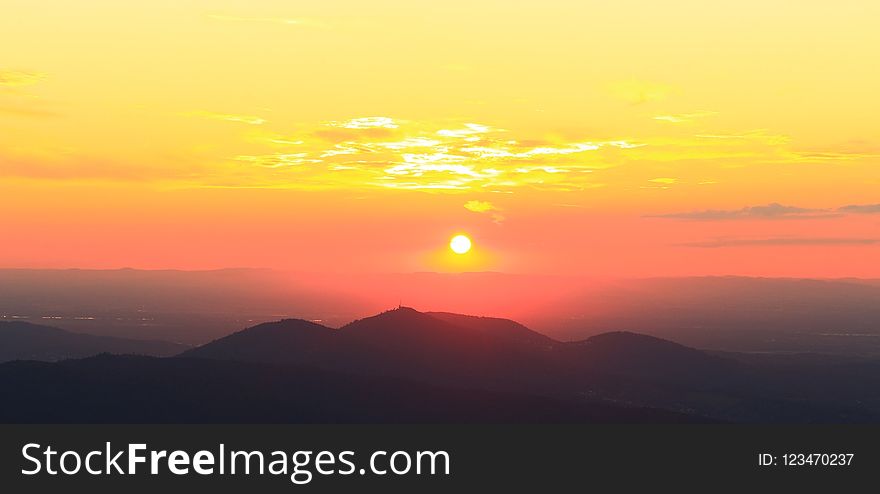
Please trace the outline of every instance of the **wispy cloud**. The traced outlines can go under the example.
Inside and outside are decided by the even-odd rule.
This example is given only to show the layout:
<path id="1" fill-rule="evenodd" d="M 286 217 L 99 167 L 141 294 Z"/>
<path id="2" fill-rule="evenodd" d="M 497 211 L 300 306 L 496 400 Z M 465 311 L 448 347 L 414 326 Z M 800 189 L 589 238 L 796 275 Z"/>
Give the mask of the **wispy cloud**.
<path id="1" fill-rule="evenodd" d="M 657 115 L 652 118 L 655 120 L 671 123 L 689 123 L 699 119 L 715 115 L 717 114 L 717 112 L 709 111 L 698 111 L 698 112 L 675 114 Z"/>
<path id="2" fill-rule="evenodd" d="M 376 128 L 395 129 L 400 126 L 390 117 L 373 116 L 375 117 L 362 117 L 340 122 L 333 121 L 327 123 L 328 126 L 349 129 L 371 129 Z"/>
<path id="3" fill-rule="evenodd" d="M 34 85 L 45 79 L 45 74 L 37 72 L 33 72 L 10 70 L 4 70 L 0 69 L 0 87 L 15 88 Z"/>
<path id="4" fill-rule="evenodd" d="M 474 212 L 481 213 L 498 210 L 491 202 L 485 201 L 474 200 L 470 200 L 464 204 L 464 208 Z"/>
<path id="5" fill-rule="evenodd" d="M 671 177 L 658 177 L 656 178 L 648 179 L 649 184 L 640 186 L 640 188 L 645 189 L 654 189 L 665 190 L 670 189 L 673 185 L 678 183 L 679 179 Z"/>
<path id="6" fill-rule="evenodd" d="M 856 204 L 827 209 L 814 209 L 783 205 L 778 203 L 772 203 L 767 205 L 747 207 L 733 210 L 705 210 L 649 215 L 646 217 L 709 221 L 720 220 L 755 219 L 807 219 L 837 217 L 847 214 L 880 214 L 880 204 Z M 663 179 L 653 179 L 652 183 Z"/>
<path id="7" fill-rule="evenodd" d="M 769 238 L 721 238 L 705 241 L 677 244 L 678 246 L 700 248 L 715 248 L 738 247 L 761 246 L 818 246 L 841 245 L 870 245 L 880 243 L 880 239 L 872 238 L 858 238 L 816 237 L 771 237 Z"/>
<path id="8" fill-rule="evenodd" d="M 501 212 L 501 209 L 496 206 L 492 203 L 488 201 L 470 200 L 464 204 L 465 209 L 476 213 L 485 214 L 489 214 L 495 223 L 500 224 L 504 221 L 505 218 Z"/>
<path id="9" fill-rule="evenodd" d="M 719 220 L 758 219 L 798 219 L 834 216 L 833 212 L 821 209 L 811 209 L 784 205 L 777 203 L 772 203 L 767 205 L 747 207 L 734 210 L 707 210 L 671 213 L 648 216 L 652 217 L 691 220 L 702 220 L 706 221 Z"/>
<path id="10" fill-rule="evenodd" d="M 880 204 L 866 204 L 864 205 L 849 205 L 838 208 L 838 211 L 846 213 L 865 214 L 875 214 L 880 213 Z"/>
<path id="11" fill-rule="evenodd" d="M 246 135 L 246 140 L 253 142 L 269 144 L 275 147 L 297 146 L 305 144 L 305 141 L 301 138 L 289 136 L 275 132 L 267 131 L 260 128 L 256 128 Z"/>
<path id="12" fill-rule="evenodd" d="M 880 154 L 872 153 L 853 152 L 843 151 L 839 152 L 835 151 L 795 151 L 792 156 L 791 161 L 805 163 L 824 163 L 860 161 L 868 159 L 875 159 L 880 158 Z"/>
<path id="13" fill-rule="evenodd" d="M 473 123 L 465 123 L 463 128 L 455 129 L 441 129 L 436 132 L 437 135 L 447 137 L 453 137 L 462 138 L 470 140 L 480 140 L 476 135 L 485 134 L 493 130 L 489 127 L 484 125 Z"/>
<path id="14" fill-rule="evenodd" d="M 308 158 L 308 153 L 276 153 L 269 155 L 260 155 L 256 156 L 250 155 L 243 155 L 235 157 L 236 161 L 244 162 L 268 168 L 281 168 L 309 164 L 320 163 L 321 160 Z"/>
<path id="15" fill-rule="evenodd" d="M 233 114 L 221 113 L 206 111 L 196 111 L 188 113 L 188 115 L 197 116 L 212 119 L 246 124 L 251 125 L 262 125 L 268 122 L 266 120 L 257 116 Z"/>
<path id="16" fill-rule="evenodd" d="M 790 137 L 786 135 L 769 133 L 766 129 L 757 129 L 746 132 L 733 134 L 729 133 L 699 134 L 693 136 L 698 139 L 703 140 L 730 141 L 740 141 L 744 143 L 752 142 L 753 143 L 759 143 L 767 145 L 782 145 L 790 142 Z"/>

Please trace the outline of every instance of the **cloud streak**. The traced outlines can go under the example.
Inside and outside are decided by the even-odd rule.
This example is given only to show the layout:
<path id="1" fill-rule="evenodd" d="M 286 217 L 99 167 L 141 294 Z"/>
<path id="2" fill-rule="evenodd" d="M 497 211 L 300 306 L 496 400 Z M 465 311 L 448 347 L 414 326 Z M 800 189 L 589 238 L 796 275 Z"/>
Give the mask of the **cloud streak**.
<path id="1" fill-rule="evenodd" d="M 366 117 L 356 118 L 341 122 L 336 122 L 336 121 L 327 123 L 328 126 L 355 130 L 379 128 L 392 129 L 398 128 L 399 126 L 392 118 L 379 116 L 375 116 L 373 117 Z"/>
<path id="2" fill-rule="evenodd" d="M 704 221 L 755 219 L 801 219 L 833 216 L 835 214 L 827 210 L 803 208 L 783 205 L 778 203 L 772 203 L 767 205 L 747 207 L 735 210 L 706 210 L 652 215 L 648 217 Z"/>
<path id="3" fill-rule="evenodd" d="M 238 123 L 242 123 L 250 125 L 263 125 L 268 121 L 258 116 L 221 113 L 206 111 L 198 111 L 189 113 L 189 115 L 197 116 L 215 120 L 219 120 Z"/>
<path id="4" fill-rule="evenodd" d="M 465 209 L 480 214 L 489 214 L 494 222 L 497 224 L 501 224 L 505 218 L 501 213 L 501 209 L 496 206 L 492 203 L 488 201 L 470 200 L 464 204 Z"/>
<path id="5" fill-rule="evenodd" d="M 703 210 L 650 215 L 645 216 L 652 218 L 663 218 L 687 220 L 704 221 L 762 219 L 808 219 L 837 217 L 848 214 L 880 214 L 880 204 L 847 205 L 832 209 L 813 209 L 784 205 L 777 203 L 772 203 L 766 205 L 749 207 L 733 210 Z M 654 183 L 660 179 L 653 179 Z"/>
<path id="6" fill-rule="evenodd" d="M 849 205 L 838 208 L 838 211 L 846 213 L 863 214 L 876 214 L 880 213 L 880 204 L 867 204 L 865 205 Z"/>
<path id="7" fill-rule="evenodd" d="M 699 119 L 715 115 L 717 114 L 717 112 L 707 111 L 700 111 L 698 112 L 676 114 L 658 115 L 653 117 L 654 120 L 677 124 L 682 123 L 689 123 Z"/>
<path id="8" fill-rule="evenodd" d="M 872 238 L 844 238 L 822 237 L 772 237 L 768 238 L 721 238 L 712 240 L 679 244 L 677 246 L 699 248 L 717 248 L 763 246 L 816 246 L 849 245 L 853 246 L 864 245 L 871 245 L 880 243 L 880 239 Z"/>
<path id="9" fill-rule="evenodd" d="M 15 88 L 34 85 L 45 79 L 45 75 L 41 73 L 11 70 L 0 70 L 0 87 L 11 88 Z"/>

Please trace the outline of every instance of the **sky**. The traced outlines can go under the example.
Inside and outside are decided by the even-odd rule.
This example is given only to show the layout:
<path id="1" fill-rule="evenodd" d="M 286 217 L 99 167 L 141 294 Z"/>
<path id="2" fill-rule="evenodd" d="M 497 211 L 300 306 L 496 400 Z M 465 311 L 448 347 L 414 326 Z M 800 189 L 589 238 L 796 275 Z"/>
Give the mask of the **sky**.
<path id="1" fill-rule="evenodd" d="M 880 3 L 871 0 L 706 2 L 677 0 L 569 1 L 320 1 L 242 0 L 121 2 L 89 0 L 0 0 L 0 228 L 3 232 L 0 267 L 194 269 L 257 267 L 340 273 L 491 271 L 599 276 L 751 275 L 756 276 L 880 277 L 880 74 L 876 62 Z M 450 252 L 447 242 L 457 233 L 471 237 L 474 249 L 462 256 Z"/>

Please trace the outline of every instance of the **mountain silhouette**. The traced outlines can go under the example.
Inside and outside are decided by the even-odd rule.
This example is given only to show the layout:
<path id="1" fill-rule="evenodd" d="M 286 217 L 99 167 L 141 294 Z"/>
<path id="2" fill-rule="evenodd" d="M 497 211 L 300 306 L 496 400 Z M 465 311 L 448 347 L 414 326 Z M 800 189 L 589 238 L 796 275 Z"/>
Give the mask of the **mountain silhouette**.
<path id="1" fill-rule="evenodd" d="M 16 361 L 0 364 L 0 394 L 7 405 L 0 413 L 0 420 L 15 422 L 451 422 L 550 422 L 715 420 L 739 422 L 796 423 L 880 422 L 880 363 L 871 360 L 831 359 L 819 356 L 778 357 L 706 352 L 655 337 L 629 332 L 611 332 L 575 342 L 556 341 L 511 320 L 437 312 L 425 313 L 402 307 L 351 322 L 337 329 L 306 320 L 290 319 L 256 325 L 169 358 L 101 355 L 97 357 L 53 363 Z M 17 331 L 33 330 L 28 338 L 56 338 L 69 332 L 18 324 Z M 48 355 L 54 359 L 73 352 L 68 348 Z M 125 345 L 112 351 L 127 352 Z"/>
<path id="2" fill-rule="evenodd" d="M 706 382 L 711 380 L 726 379 L 737 373 L 743 369 L 737 362 L 652 336 L 629 332 L 620 331 L 600 334 L 579 342 L 568 343 L 564 347 L 565 351 L 576 354 L 582 363 L 590 368 L 615 374 L 660 380 L 671 380 L 693 382 Z"/>
<path id="3" fill-rule="evenodd" d="M 280 321 L 265 323 L 237 332 L 204 345 L 184 352 L 180 357 L 196 357 L 242 361 L 246 362 L 300 364 L 318 364 L 325 363 L 335 355 L 335 330 L 312 322 L 298 319 L 285 319 Z"/>
<path id="4" fill-rule="evenodd" d="M 310 365 L 330 370 L 362 374 L 392 376 L 429 382 L 435 384 L 518 391 L 536 389 L 552 378 L 548 373 L 555 365 L 546 349 L 553 341 L 537 335 L 531 343 L 525 344 L 516 333 L 475 328 L 472 319 L 466 325 L 449 322 L 455 317 L 437 316 L 403 307 L 352 322 L 336 330 L 305 321 L 289 320 L 255 326 L 183 353 L 183 357 L 239 360 L 264 363 Z M 510 320 L 504 324 L 518 325 Z"/>
<path id="5" fill-rule="evenodd" d="M 7 322 L 0 321 L 0 362 L 14 360 L 34 360 L 53 361 L 65 359 L 86 357 L 104 353 L 136 354 L 154 356 L 169 356 L 177 354 L 184 350 L 185 346 L 157 340 L 137 340 L 75 333 L 52 327 L 19 321 Z"/>
<path id="6" fill-rule="evenodd" d="M 255 326 L 183 353 L 182 358 L 223 360 L 289 366 L 306 366 L 349 375 L 403 379 L 431 386 L 528 395 L 580 403 L 598 403 L 655 408 L 728 421 L 805 422 L 834 422 L 873 421 L 880 418 L 880 394 L 875 390 L 874 379 L 880 377 L 880 368 L 862 367 L 855 373 L 845 368 L 793 368 L 783 374 L 731 354 L 721 355 L 690 348 L 667 340 L 631 332 L 611 332 L 575 342 L 555 341 L 511 320 L 446 313 L 423 313 L 404 306 L 333 329 L 303 320 L 287 320 Z M 845 377 L 848 384 L 843 391 L 829 376 Z M 798 375 L 815 376 L 809 380 L 817 385 L 799 380 Z M 861 406 L 872 396 L 872 409 Z"/>
<path id="7" fill-rule="evenodd" d="M 464 383 L 495 389 L 577 393 L 584 391 L 584 385 L 603 380 L 604 374 L 681 380 L 704 380 L 734 374 L 738 365 L 733 361 L 653 337 L 631 333 L 613 333 L 597 336 L 581 342 L 560 342 L 535 332 L 512 320 L 445 313 L 422 313 L 410 308 L 402 307 L 352 322 L 336 330 L 302 320 L 288 320 L 256 326 L 183 353 L 184 357 L 227 359 L 255 362 L 312 365 L 338 371 L 397 376 L 442 384 L 460 385 Z"/>

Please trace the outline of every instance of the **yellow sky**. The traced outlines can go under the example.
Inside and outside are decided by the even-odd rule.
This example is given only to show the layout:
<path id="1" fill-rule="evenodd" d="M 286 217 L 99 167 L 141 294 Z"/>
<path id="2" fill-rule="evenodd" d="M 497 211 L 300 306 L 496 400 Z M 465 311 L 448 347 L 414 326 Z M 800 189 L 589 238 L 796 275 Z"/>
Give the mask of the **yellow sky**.
<path id="1" fill-rule="evenodd" d="M 844 206 L 880 203 L 880 97 L 876 51 L 880 43 L 880 3 L 872 1 L 537 1 L 304 1 L 258 0 L 133 2 L 0 0 L 0 188 L 24 220 L 43 217 L 35 197 L 66 197 L 73 203 L 95 194 L 106 203 L 124 204 L 126 195 L 181 190 L 180 208 L 198 210 L 204 188 L 287 189 L 286 207 L 302 208 L 303 193 L 320 191 L 334 197 L 368 197 L 382 215 L 401 199 L 399 188 L 423 191 L 409 199 L 414 211 L 455 208 L 447 214 L 479 216 L 496 225 L 520 217 L 567 208 L 586 208 L 589 214 L 645 216 L 694 211 L 739 209 L 770 204 L 835 211 Z M 118 211 L 120 217 L 150 219 L 149 207 Z M 327 209 L 316 213 L 331 224 L 345 222 Z M 221 210 L 225 198 L 211 196 Z"/>

